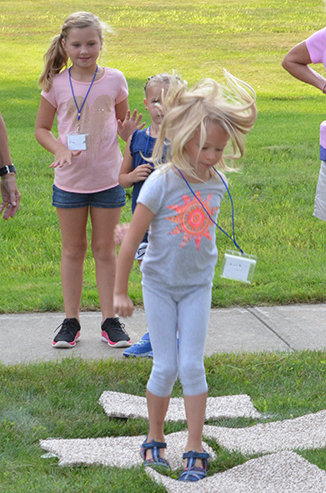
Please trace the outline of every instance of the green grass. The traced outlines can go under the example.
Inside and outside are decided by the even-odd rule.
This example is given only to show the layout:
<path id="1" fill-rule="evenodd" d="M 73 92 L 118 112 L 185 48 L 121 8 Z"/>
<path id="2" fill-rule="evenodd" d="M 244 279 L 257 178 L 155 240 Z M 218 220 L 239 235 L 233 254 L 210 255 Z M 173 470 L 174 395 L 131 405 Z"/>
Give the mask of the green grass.
<path id="1" fill-rule="evenodd" d="M 151 361 L 112 361 L 87 362 L 77 358 L 68 358 L 59 363 L 46 363 L 10 366 L 0 366 L 0 492 L 30 492 L 51 493 L 64 491 L 97 493 L 102 491 L 127 492 L 160 492 L 165 490 L 151 482 L 141 466 L 130 470 L 122 470 L 97 466 L 60 468 L 57 459 L 45 459 L 41 457 L 45 452 L 40 448 L 39 440 L 49 438 L 93 438 L 111 436 L 135 436 L 147 433 L 148 423 L 142 419 L 122 419 L 108 418 L 98 401 L 103 391 L 109 390 L 145 396 L 145 385 L 151 369 Z M 233 395 L 243 393 L 250 395 L 254 405 L 262 415 L 262 419 L 223 419 L 207 422 L 216 426 L 233 427 L 251 426 L 257 423 L 290 419 L 326 408 L 326 361 L 324 352 L 299 352 L 292 354 L 242 354 L 216 355 L 205 359 L 210 396 Z M 214 474 L 238 465 L 251 458 L 238 453 L 230 453 L 210 440 L 211 445 L 217 454 L 217 459 L 212 461 L 209 474 Z M 320 468 L 326 469 L 325 450 L 298 452 Z M 165 433 L 171 433 L 185 429 L 185 423 L 166 423 Z M 178 381 L 173 391 L 173 396 L 183 395 Z"/>
<path id="2" fill-rule="evenodd" d="M 234 248 L 232 242 L 219 231 L 217 237 L 220 256 L 214 281 L 213 306 L 280 304 L 303 302 L 323 302 L 326 298 L 324 287 L 325 269 L 324 259 L 325 223 L 312 217 L 315 188 L 319 170 L 319 125 L 324 118 L 325 100 L 320 92 L 291 78 L 281 67 L 281 60 L 290 47 L 324 26 L 324 7 L 321 1 L 217 0 L 191 2 L 183 0 L 168 0 L 159 5 L 153 0 L 116 2 L 91 1 L 87 7 L 113 27 L 117 35 L 108 37 L 100 63 L 121 69 L 126 75 L 130 90 L 130 106 L 143 110 L 143 85 L 148 76 L 156 72 L 178 70 L 191 84 L 203 76 L 220 78 L 222 66 L 251 84 L 257 92 L 258 120 L 247 140 L 247 153 L 241 164 L 242 172 L 229 176 L 235 207 L 236 235 L 238 243 L 248 253 L 257 255 L 258 261 L 253 283 L 246 285 L 220 278 L 220 265 L 225 250 Z M 0 221 L 0 272 L 1 312 L 63 310 L 60 280 L 60 233 L 55 210 L 51 207 L 51 186 L 54 172 L 48 168 L 52 156 L 35 142 L 33 131 L 40 96 L 37 81 L 42 68 L 42 58 L 51 38 L 59 32 L 62 22 L 70 12 L 86 8 L 82 2 L 50 1 L 31 1 L 12 2 L 0 0 L 0 38 L 2 49 L 0 64 L 1 88 L 1 111 L 7 124 L 12 156 L 18 170 L 17 179 L 22 196 L 21 207 L 13 221 Z M 82 310 L 99 309 L 92 254 L 88 251 L 85 264 L 85 277 Z M 142 303 L 139 269 L 136 263 L 130 281 L 130 295 L 137 305 Z M 229 201 L 225 198 L 219 220 L 220 225 L 231 234 L 231 213 Z M 130 205 L 129 201 L 121 220 L 130 220 Z"/>

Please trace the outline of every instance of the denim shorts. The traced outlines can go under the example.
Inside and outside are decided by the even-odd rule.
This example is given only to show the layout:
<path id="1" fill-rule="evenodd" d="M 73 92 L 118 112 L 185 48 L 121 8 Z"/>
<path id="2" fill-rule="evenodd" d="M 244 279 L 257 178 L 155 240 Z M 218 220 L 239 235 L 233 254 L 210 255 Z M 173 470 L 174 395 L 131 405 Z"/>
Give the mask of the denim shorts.
<path id="1" fill-rule="evenodd" d="M 52 205 L 56 207 L 66 209 L 86 207 L 110 208 L 118 208 L 122 207 L 126 204 L 125 195 L 125 190 L 120 185 L 103 191 L 92 193 L 77 193 L 64 191 L 53 185 Z"/>

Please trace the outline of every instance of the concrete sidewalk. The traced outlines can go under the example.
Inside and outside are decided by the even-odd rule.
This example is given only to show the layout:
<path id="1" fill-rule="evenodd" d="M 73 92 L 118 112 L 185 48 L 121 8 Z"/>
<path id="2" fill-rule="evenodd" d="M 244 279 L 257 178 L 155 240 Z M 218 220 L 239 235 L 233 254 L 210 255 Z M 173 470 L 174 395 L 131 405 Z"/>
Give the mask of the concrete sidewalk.
<path id="1" fill-rule="evenodd" d="M 302 304 L 283 306 L 216 309 L 212 308 L 206 346 L 206 355 L 227 352 L 293 351 L 302 349 L 321 350 L 326 349 L 326 304 L 312 305 Z M 7 365 L 31 362 L 59 360 L 63 358 L 75 356 L 87 359 L 101 359 L 112 358 L 123 359 L 123 348 L 111 348 L 101 340 L 100 326 L 101 322 L 101 314 L 97 312 L 82 312 L 80 316 L 82 330 L 81 339 L 74 349 L 54 349 L 51 345 L 55 328 L 63 321 L 64 313 L 27 313 L 26 314 L 0 315 L 0 362 Z M 133 343 L 137 342 L 146 330 L 146 318 L 143 310 L 137 308 L 131 318 L 120 320 L 125 324 L 125 328 Z"/>

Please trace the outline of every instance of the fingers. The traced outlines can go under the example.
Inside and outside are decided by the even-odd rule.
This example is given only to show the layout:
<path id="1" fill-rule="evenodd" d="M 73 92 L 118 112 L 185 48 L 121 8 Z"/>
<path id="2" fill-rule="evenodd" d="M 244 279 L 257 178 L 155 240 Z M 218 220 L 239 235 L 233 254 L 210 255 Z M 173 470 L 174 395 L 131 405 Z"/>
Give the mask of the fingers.
<path id="1" fill-rule="evenodd" d="M 70 156 L 65 156 L 61 158 L 58 158 L 53 162 L 49 165 L 49 168 L 57 168 L 57 167 L 61 168 L 66 164 L 68 164 L 70 167 L 72 163 L 72 160 L 71 162 L 72 157 L 78 156 L 80 155 L 82 151 L 80 150 L 76 151 L 70 151 Z"/>

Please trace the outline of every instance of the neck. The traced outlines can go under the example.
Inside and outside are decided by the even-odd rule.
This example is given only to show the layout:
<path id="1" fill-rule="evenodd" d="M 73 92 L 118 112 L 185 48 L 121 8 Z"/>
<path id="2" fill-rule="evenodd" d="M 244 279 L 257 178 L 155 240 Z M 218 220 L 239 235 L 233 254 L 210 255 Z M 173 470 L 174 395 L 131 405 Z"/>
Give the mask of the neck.
<path id="1" fill-rule="evenodd" d="M 72 78 L 78 81 L 83 82 L 91 82 L 94 76 L 96 70 L 97 64 L 95 64 L 90 67 L 84 68 L 77 67 L 73 64 L 71 67 L 70 73 Z"/>
<path id="2" fill-rule="evenodd" d="M 156 138 L 157 138 L 159 133 L 160 127 L 160 125 L 153 123 L 151 123 L 150 129 L 150 133 L 151 137 Z"/>

